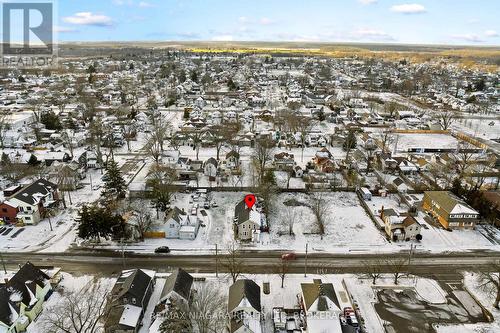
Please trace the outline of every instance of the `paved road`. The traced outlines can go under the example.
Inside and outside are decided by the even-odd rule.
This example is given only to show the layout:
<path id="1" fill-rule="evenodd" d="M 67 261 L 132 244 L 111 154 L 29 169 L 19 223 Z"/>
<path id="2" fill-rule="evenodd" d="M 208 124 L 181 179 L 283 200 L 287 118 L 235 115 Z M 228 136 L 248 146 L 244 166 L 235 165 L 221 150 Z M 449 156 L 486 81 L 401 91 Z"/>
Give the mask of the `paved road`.
<path id="1" fill-rule="evenodd" d="M 215 272 L 217 266 L 220 272 L 225 270 L 224 263 L 228 261 L 222 256 L 208 255 L 178 255 L 172 254 L 146 255 L 125 253 L 125 259 L 120 252 L 82 252 L 76 253 L 4 253 L 3 257 L 8 267 L 14 267 L 29 260 L 36 265 L 62 267 L 64 271 L 72 273 L 113 275 L 125 268 L 141 268 L 152 269 L 162 272 L 167 272 L 176 267 L 181 267 L 189 271 L 211 273 Z M 466 270 L 473 270 L 488 267 L 489 263 L 495 260 L 500 260 L 500 252 L 476 251 L 472 252 L 441 254 L 429 254 L 415 253 L 411 259 L 411 269 L 413 273 L 421 275 L 442 274 Z M 388 258 L 388 254 L 339 254 L 315 253 L 308 256 L 307 265 L 307 272 L 313 274 L 352 273 L 364 271 L 371 266 L 385 266 L 384 270 L 389 271 L 390 267 L 382 263 Z M 239 254 L 239 258 L 244 264 L 244 271 L 248 273 L 273 273 L 280 264 L 280 253 L 273 251 L 244 251 Z M 290 261 L 289 273 L 303 273 L 305 268 L 305 256 L 301 253 L 295 261 Z M 406 252 L 396 254 L 390 254 L 390 258 L 410 258 Z"/>

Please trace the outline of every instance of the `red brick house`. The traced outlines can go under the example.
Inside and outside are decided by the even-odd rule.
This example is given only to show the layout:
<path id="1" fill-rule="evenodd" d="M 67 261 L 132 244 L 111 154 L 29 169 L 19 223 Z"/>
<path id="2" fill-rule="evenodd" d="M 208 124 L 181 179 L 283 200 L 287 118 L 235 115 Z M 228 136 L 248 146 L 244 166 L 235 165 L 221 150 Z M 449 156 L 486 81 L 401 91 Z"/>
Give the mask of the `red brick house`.
<path id="1" fill-rule="evenodd" d="M 7 200 L 0 204 L 0 225 L 3 221 L 4 224 L 13 224 L 17 223 L 17 215 L 19 211 L 19 209 L 17 205 Z"/>

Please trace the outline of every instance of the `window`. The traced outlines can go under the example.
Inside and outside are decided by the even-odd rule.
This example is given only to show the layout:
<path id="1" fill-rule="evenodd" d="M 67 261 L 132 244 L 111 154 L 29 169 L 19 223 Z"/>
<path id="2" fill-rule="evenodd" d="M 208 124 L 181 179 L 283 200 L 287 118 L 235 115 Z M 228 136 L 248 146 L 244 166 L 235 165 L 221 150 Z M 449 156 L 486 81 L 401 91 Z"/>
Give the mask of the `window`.
<path id="1" fill-rule="evenodd" d="M 174 228 L 175 225 L 172 223 L 171 225 L 170 223 L 170 228 Z"/>
<path id="2" fill-rule="evenodd" d="M 7 209 L 6 208 L 2 208 L 2 211 L 5 213 L 7 213 Z"/>
<path id="3" fill-rule="evenodd" d="M 31 211 L 32 209 L 29 205 L 27 208 L 28 211 Z"/>
<path id="4" fill-rule="evenodd" d="M 31 220 L 31 217 L 25 217 L 25 220 Z"/>
<path id="5" fill-rule="evenodd" d="M 132 304 L 136 304 L 136 298 L 132 298 Z"/>

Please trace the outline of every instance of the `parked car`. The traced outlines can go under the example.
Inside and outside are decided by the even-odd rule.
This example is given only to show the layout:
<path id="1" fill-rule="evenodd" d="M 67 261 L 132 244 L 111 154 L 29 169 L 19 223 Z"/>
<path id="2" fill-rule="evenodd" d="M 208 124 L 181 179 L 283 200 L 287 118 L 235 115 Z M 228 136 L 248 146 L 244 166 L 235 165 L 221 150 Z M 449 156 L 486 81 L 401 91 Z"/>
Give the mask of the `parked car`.
<path id="1" fill-rule="evenodd" d="M 161 246 L 157 248 L 153 251 L 156 253 L 170 253 L 170 250 L 168 246 Z"/>
<path id="2" fill-rule="evenodd" d="M 284 253 L 286 254 L 282 254 L 281 259 L 284 260 L 295 260 L 297 259 L 297 255 L 294 253 Z"/>
<path id="3" fill-rule="evenodd" d="M 219 206 L 218 205 L 216 202 L 212 202 L 211 206 L 214 208 Z"/>
<path id="4" fill-rule="evenodd" d="M 204 208 L 206 209 L 209 209 L 210 207 L 210 202 L 206 201 L 204 204 Z"/>
<path id="5" fill-rule="evenodd" d="M 195 207 L 194 206 L 191 210 L 191 215 L 197 215 L 197 208 Z"/>

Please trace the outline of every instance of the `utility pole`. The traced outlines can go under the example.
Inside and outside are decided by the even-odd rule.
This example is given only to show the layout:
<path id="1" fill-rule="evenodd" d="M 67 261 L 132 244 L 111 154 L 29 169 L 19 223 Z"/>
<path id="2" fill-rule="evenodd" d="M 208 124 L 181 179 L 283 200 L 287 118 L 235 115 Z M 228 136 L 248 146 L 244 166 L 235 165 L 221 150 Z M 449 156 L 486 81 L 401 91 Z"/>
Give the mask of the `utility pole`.
<path id="1" fill-rule="evenodd" d="M 216 259 L 215 257 L 216 261 L 215 263 L 216 267 L 216 277 L 218 277 L 218 246 L 216 242 L 215 247 L 215 253 Z"/>
<path id="2" fill-rule="evenodd" d="M 124 245 L 123 238 L 124 237 L 120 238 L 122 253 L 122 262 L 123 270 L 125 270 L 125 260 Z"/>
<path id="3" fill-rule="evenodd" d="M 307 277 L 307 267 L 308 251 L 308 243 L 306 243 L 305 259 L 304 273 L 304 277 Z"/>

